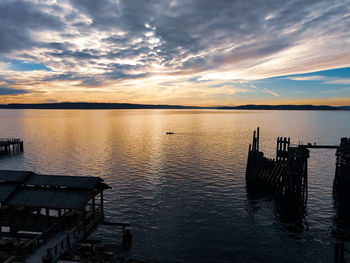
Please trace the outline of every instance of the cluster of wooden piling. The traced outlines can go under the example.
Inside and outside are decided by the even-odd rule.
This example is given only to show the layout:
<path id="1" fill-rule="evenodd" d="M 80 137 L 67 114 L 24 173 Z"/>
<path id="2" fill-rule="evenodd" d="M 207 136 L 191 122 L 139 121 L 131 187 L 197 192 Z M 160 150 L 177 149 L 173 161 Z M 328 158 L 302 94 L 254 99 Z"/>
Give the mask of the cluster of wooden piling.
<path id="1" fill-rule="evenodd" d="M 0 154 L 7 154 L 12 153 L 23 152 L 23 140 L 14 138 L 0 138 Z"/>
<path id="2" fill-rule="evenodd" d="M 259 127 L 256 132 L 254 130 L 253 139 L 253 143 L 249 147 L 246 175 L 246 181 L 248 187 L 276 194 L 283 199 L 305 207 L 307 199 L 307 160 L 309 156 L 309 150 L 305 147 L 301 146 L 293 147 L 290 146 L 290 138 L 277 137 L 277 142 L 276 159 L 265 158 L 263 152 L 259 151 Z"/>
<path id="3" fill-rule="evenodd" d="M 321 145 L 311 144 L 291 146 L 290 138 L 277 137 L 277 142 L 276 159 L 265 158 L 263 152 L 259 151 L 259 127 L 253 134 L 253 143 L 249 147 L 246 175 L 247 186 L 253 188 L 274 193 L 286 199 L 304 207 L 306 206 L 308 191 L 308 170 L 307 166 L 309 155 L 309 148 L 318 149 L 337 149 L 336 154 L 336 170 L 333 187 L 333 192 L 335 199 L 343 202 L 350 203 L 350 138 L 342 138 L 340 145 Z"/>
<path id="4" fill-rule="evenodd" d="M 342 138 L 341 143 L 339 147 L 336 152 L 336 169 L 333 186 L 333 193 L 335 198 L 341 202 L 350 202 L 350 138 Z"/>
<path id="5" fill-rule="evenodd" d="M 289 153 L 290 142 L 290 138 L 282 137 L 278 137 L 277 139 L 276 156 L 276 161 L 280 162 L 281 161 L 286 161 L 288 157 Z"/>

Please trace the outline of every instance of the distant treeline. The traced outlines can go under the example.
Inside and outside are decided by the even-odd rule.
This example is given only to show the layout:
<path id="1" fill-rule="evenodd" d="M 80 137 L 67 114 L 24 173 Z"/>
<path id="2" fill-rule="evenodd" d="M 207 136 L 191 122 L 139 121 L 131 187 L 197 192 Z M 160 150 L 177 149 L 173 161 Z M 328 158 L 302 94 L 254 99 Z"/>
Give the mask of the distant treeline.
<path id="1" fill-rule="evenodd" d="M 99 103 L 77 102 L 78 103 L 70 102 L 65 102 L 61 103 L 50 103 L 28 104 L 0 104 L 0 108 L 13 109 L 214 109 L 229 110 L 233 109 L 240 110 L 350 110 L 350 106 L 343 106 L 339 107 L 323 105 L 318 106 L 310 105 L 247 105 L 235 106 L 213 107 L 199 107 L 193 106 L 171 105 L 160 105 L 142 104 L 120 103 Z"/>
<path id="2" fill-rule="evenodd" d="M 51 103 L 29 104 L 0 104 L 0 108 L 15 109 L 194 109 L 199 107 L 186 106 L 176 105 L 155 105 L 141 104 L 119 103 L 89 103 L 81 102 L 77 103 L 71 102 L 64 102 L 62 103 Z"/>
<path id="3" fill-rule="evenodd" d="M 328 110 L 350 110 L 350 106 L 343 106 L 339 107 L 324 105 L 240 105 L 242 106 L 222 107 L 218 107 L 218 109 L 229 109 L 248 110 Z"/>

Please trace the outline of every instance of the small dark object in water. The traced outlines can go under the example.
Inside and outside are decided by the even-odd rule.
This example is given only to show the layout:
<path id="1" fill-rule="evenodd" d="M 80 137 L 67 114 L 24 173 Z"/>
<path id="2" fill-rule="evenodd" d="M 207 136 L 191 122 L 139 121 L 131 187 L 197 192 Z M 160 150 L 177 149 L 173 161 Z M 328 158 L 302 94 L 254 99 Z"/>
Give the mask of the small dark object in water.
<path id="1" fill-rule="evenodd" d="M 169 131 L 165 133 L 168 135 L 170 135 L 175 134 L 173 132 Z"/>
<path id="2" fill-rule="evenodd" d="M 128 230 L 123 231 L 123 243 L 124 247 L 128 247 L 131 246 L 132 240 L 132 235 L 130 231 L 131 230 L 126 229 Z"/>

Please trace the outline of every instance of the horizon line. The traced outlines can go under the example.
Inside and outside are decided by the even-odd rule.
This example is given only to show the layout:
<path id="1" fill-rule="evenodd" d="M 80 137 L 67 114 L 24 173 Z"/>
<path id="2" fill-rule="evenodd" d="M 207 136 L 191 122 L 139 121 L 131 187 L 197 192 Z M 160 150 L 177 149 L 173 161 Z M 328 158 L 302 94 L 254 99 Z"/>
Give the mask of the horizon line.
<path id="1" fill-rule="evenodd" d="M 161 104 L 149 104 L 127 103 L 99 102 L 49 102 L 45 103 L 16 103 L 0 104 L 0 108 L 15 109 L 220 109 L 224 110 L 226 109 L 259 110 L 350 110 L 350 105 L 337 106 L 325 105 L 301 104 L 245 104 L 233 106 L 225 106 L 221 105 L 213 106 L 202 106 Z"/>

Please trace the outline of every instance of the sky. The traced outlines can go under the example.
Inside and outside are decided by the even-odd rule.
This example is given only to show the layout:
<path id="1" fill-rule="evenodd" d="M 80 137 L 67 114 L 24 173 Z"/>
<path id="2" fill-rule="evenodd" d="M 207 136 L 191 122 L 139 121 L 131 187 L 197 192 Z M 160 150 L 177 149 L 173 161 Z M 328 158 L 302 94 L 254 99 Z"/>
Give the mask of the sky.
<path id="1" fill-rule="evenodd" d="M 350 105 L 350 0 L 344 0 L 205 0 L 36 0 L 0 0 L 0 103 L 40 103 L 69 101 L 74 102 L 110 102 L 208 106 L 254 104 L 283 104 Z"/>

